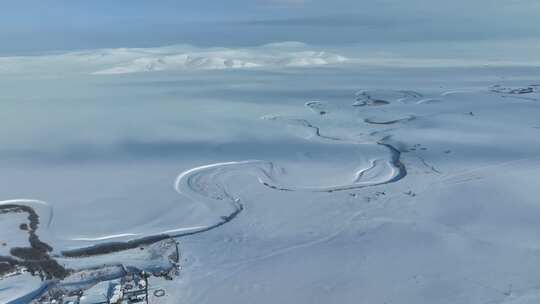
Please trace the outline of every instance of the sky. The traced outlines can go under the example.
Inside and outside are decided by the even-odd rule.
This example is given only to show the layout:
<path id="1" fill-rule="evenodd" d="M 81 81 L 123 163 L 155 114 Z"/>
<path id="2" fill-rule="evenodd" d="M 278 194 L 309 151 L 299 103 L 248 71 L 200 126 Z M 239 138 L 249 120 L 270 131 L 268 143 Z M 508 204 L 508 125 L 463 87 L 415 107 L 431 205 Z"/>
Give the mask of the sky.
<path id="1" fill-rule="evenodd" d="M 248 46 L 280 41 L 299 41 L 319 45 L 404 43 L 434 41 L 461 41 L 533 39 L 540 41 L 540 27 L 537 23 L 540 10 L 540 0 L 456 0 L 452 1 L 432 0 L 262 0 L 151 0 L 48 0 L 19 0 L 2 2 L 0 11 L 0 54 L 12 54 L 58 50 L 128 47 L 151 47 L 175 44 L 190 44 L 198 46 Z"/>

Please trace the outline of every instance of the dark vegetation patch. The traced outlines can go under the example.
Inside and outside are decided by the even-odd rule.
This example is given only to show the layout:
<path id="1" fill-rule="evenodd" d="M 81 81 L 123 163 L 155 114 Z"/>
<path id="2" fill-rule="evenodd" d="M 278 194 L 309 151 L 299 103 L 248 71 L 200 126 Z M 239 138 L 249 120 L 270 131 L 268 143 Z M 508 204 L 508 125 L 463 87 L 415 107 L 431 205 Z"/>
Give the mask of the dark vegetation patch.
<path id="1" fill-rule="evenodd" d="M 14 247 L 10 249 L 10 256 L 0 256 L 0 277 L 9 273 L 14 272 L 22 268 L 27 269 L 33 275 L 39 276 L 43 279 L 61 279 L 66 277 L 70 272 L 62 266 L 48 254 L 54 249 L 50 245 L 40 240 L 36 232 L 39 225 L 39 217 L 33 208 L 24 205 L 10 204 L 0 205 L 0 214 L 21 213 L 27 213 L 29 224 L 23 224 L 19 226 L 20 229 L 28 232 L 29 247 Z M 2 245 L 5 246 L 4 242 Z"/>

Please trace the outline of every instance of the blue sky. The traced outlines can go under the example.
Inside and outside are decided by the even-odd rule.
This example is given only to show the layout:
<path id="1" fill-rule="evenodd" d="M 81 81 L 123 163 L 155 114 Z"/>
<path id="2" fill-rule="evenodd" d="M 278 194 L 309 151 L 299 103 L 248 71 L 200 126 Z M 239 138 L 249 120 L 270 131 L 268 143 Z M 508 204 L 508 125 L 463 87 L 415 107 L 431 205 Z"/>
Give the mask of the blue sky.
<path id="1" fill-rule="evenodd" d="M 540 12 L 540 0 L 456 0 L 452 1 L 432 0 L 273 0 L 150 0 L 48 0 L 16 0 L 2 3 L 0 13 L 0 54 L 52 50 L 83 49 L 110 47 L 144 47 L 186 43 L 202 46 L 242 46 L 292 40 L 321 45 L 332 44 L 373 44 L 418 41 L 458 41 L 532 39 L 540 38 L 540 27 L 537 20 Z"/>

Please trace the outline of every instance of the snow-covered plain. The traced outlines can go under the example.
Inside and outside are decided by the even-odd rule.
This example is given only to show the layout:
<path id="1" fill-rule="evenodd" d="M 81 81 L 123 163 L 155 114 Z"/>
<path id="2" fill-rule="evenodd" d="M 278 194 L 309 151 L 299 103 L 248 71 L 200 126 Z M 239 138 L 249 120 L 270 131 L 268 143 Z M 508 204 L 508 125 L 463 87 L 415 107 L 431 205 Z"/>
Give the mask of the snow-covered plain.
<path id="1" fill-rule="evenodd" d="M 144 268 L 161 267 L 162 260 L 129 250 L 81 258 L 73 256 L 77 249 L 168 234 L 179 240 L 181 273 L 171 281 L 156 282 L 168 293 L 155 303 L 534 303 L 540 299 L 540 221 L 540 180 L 540 67 L 508 62 L 439 60 L 436 66 L 425 60 L 369 60 L 341 54 L 339 50 L 325 51 L 295 42 L 235 50 L 182 47 L 90 51 L 29 57 L 0 57 L 0 100 L 2 104 L 0 138 L 0 198 L 3 204 L 18 204 L 33 207 L 40 218 L 37 236 L 53 248 L 47 255 L 72 270 L 119 264 Z M 0 301 L 22 303 L 41 286 L 41 278 L 24 273 L 0 279 Z M 0 214 L 0 237 L 7 239 L 0 255 L 9 255 L 10 244 L 19 247 L 27 243 L 27 233 L 19 228 L 24 213 Z"/>

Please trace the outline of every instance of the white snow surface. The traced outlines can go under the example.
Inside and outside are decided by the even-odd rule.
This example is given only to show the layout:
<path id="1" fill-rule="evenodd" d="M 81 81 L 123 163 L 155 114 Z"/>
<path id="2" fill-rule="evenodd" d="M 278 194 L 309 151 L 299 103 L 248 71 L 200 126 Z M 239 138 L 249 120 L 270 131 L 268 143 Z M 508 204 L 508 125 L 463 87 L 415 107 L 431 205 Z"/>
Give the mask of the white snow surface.
<path id="1" fill-rule="evenodd" d="M 210 71 L 225 70 L 254 70 L 277 71 L 281 70 L 324 67 L 342 67 L 350 65 L 369 67 L 403 67 L 443 68 L 454 67 L 524 67 L 540 65 L 540 59 L 534 56 L 502 56 L 496 52 L 483 56 L 470 51 L 462 51 L 467 55 L 457 58 L 452 51 L 441 52 L 440 48 L 432 55 L 417 54 L 390 49 L 368 47 L 362 44 L 345 47 L 324 47 L 291 41 L 248 47 L 200 47 L 182 44 L 162 47 L 138 48 L 120 48 L 49 52 L 50 53 L 19 56 L 0 56 L 0 75 L 21 76 L 32 74 L 41 77 L 65 77 L 72 74 L 111 75 L 167 71 L 190 73 L 202 70 Z M 505 54 L 504 48 L 500 45 L 494 44 L 482 48 L 500 49 Z M 428 49 L 434 46 L 418 46 Z M 520 41 L 514 42 L 519 45 Z"/>
<path id="2" fill-rule="evenodd" d="M 509 66 L 374 66 L 343 58 L 333 52 L 308 51 L 306 44 L 284 43 L 243 50 L 195 50 L 202 60 L 193 60 L 195 51 L 179 51 L 177 47 L 154 50 L 127 49 L 1 59 L 9 63 L 0 74 L 4 87 L 0 97 L 6 108 L 0 115 L 5 128 L 0 129 L 1 199 L 34 206 L 41 219 L 37 234 L 54 248 L 53 256 L 60 256 L 62 251 L 115 241 L 119 242 L 166 233 L 177 237 L 181 245 L 180 277 L 161 283 L 168 296 L 154 300 L 159 303 L 535 303 L 540 297 L 540 220 L 540 90 L 537 67 Z M 0 296 L 6 302 L 40 286 L 27 274 L 0 280 Z M 95 261 L 108 265 L 132 259 L 142 265 L 148 263 L 131 251 L 87 259 L 59 258 L 68 267 L 91 267 Z M 69 68 L 51 78 L 44 77 L 42 68 L 62 59 Z M 20 217 L 0 222 L 16 232 Z M 20 72 L 21 65 L 32 67 L 27 74 Z M 16 242 L 19 234 L 8 234 Z M 20 196 L 37 200 L 17 200 Z"/>
<path id="3" fill-rule="evenodd" d="M 64 52 L 32 56 L 22 56 L 0 57 L 0 73 L 7 74 L 18 74 L 21 70 L 25 72 L 32 71 L 43 73 L 64 73 L 71 70 L 81 73 L 88 73 L 98 75 L 123 74 L 162 71 L 182 71 L 261 68 L 262 69 L 270 69 L 292 67 L 306 67 L 341 64 L 347 61 L 347 57 L 331 52 L 324 51 L 301 43 L 279 43 L 247 48 L 203 48 L 186 45 L 150 48 L 132 48 L 110 49 Z"/>

